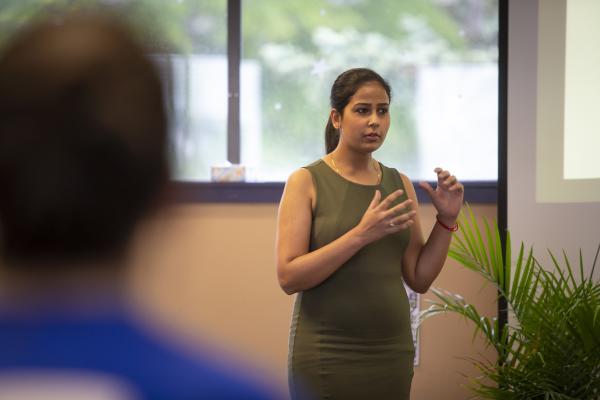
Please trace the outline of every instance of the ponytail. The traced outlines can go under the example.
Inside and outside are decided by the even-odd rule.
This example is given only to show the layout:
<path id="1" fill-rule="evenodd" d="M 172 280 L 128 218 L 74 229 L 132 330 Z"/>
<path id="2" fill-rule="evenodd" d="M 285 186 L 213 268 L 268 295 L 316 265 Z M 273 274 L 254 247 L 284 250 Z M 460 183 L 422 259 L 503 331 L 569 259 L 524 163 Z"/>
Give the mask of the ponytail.
<path id="1" fill-rule="evenodd" d="M 337 146 L 339 142 L 339 130 L 334 127 L 330 117 L 325 128 L 325 142 L 326 154 L 331 153 Z"/>

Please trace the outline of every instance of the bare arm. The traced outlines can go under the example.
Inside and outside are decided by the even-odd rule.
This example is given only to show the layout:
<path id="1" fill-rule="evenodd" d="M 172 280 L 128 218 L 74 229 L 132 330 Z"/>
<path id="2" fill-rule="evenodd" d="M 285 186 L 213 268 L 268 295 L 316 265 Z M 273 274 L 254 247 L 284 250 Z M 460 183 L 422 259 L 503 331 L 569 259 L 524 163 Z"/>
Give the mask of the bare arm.
<path id="1" fill-rule="evenodd" d="M 392 202 L 401 195 L 402 191 L 394 192 L 380 202 L 380 191 L 375 191 L 374 197 L 358 225 L 334 241 L 309 253 L 309 247 L 313 205 L 315 200 L 315 191 L 310 173 L 307 169 L 301 169 L 294 172 L 287 181 L 279 208 L 276 241 L 277 274 L 280 286 L 288 295 L 317 286 L 329 277 L 359 250 L 366 245 L 386 235 L 406 228 L 413 223 L 414 211 L 400 215 L 401 210 L 412 202 L 408 200 L 390 209 Z"/>
<path id="2" fill-rule="evenodd" d="M 406 283 L 416 292 L 425 293 L 439 274 L 446 260 L 453 233 L 436 222 L 426 242 L 424 242 L 419 219 L 415 217 L 416 222 L 411 232 L 410 241 L 403 258 L 403 276 Z M 438 184 L 436 190 L 432 189 L 428 184 L 420 184 L 430 196 L 442 222 L 448 226 L 454 225 L 462 204 L 464 187 L 447 171 L 436 169 L 438 176 Z M 403 181 L 409 197 L 417 205 L 417 200 L 413 185 L 406 176 L 401 175 Z"/>

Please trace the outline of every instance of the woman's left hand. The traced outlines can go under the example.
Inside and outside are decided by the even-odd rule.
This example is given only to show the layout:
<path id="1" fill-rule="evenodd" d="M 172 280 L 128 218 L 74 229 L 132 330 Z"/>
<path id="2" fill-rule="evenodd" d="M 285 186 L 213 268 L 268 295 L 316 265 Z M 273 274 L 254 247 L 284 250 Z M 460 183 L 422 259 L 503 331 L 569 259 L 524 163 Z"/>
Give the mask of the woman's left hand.
<path id="1" fill-rule="evenodd" d="M 428 182 L 422 182 L 419 184 L 429 195 L 440 219 L 449 225 L 454 225 L 462 207 L 464 195 L 464 186 L 458 181 L 456 177 L 449 172 L 438 167 L 434 171 L 437 175 L 437 185 L 434 190 Z"/>

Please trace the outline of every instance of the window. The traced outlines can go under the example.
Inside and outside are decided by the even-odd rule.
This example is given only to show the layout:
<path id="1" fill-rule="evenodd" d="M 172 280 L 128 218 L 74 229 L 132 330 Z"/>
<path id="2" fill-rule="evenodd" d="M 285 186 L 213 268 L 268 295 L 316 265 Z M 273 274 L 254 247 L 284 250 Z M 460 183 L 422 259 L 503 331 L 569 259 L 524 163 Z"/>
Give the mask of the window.
<path id="1" fill-rule="evenodd" d="M 347 68 L 362 66 L 373 68 L 388 80 L 392 86 L 391 125 L 385 145 L 374 155 L 381 161 L 404 172 L 414 180 L 433 179 L 432 169 L 439 165 L 451 170 L 464 181 L 497 181 L 498 105 L 498 0 L 289 0 L 78 0 L 3 0 L 0 6 L 0 44 L 15 27 L 31 18 L 41 7 L 62 6 L 76 7 L 92 3 L 101 3 L 128 17 L 144 39 L 156 49 L 153 57 L 163 72 L 171 120 L 174 179 L 192 182 L 210 181 L 210 167 L 238 160 L 248 168 L 248 182 L 283 182 L 291 171 L 324 155 L 323 133 L 329 110 L 328 97 L 331 84 L 337 75 Z M 236 96 L 239 82 L 239 108 Z"/>
<path id="2" fill-rule="evenodd" d="M 331 84 L 338 74 L 351 67 L 365 66 L 374 69 L 387 79 L 392 86 L 391 125 L 386 142 L 376 155 L 383 162 L 404 172 L 414 179 L 432 179 L 432 169 L 440 164 L 467 180 L 497 180 L 498 1 L 432 0 L 380 0 L 376 2 L 357 0 L 323 0 L 301 1 L 253 0 L 242 1 L 241 124 L 241 142 L 242 162 L 255 170 L 255 178 L 260 181 L 282 181 L 295 169 L 324 155 L 323 131 L 329 112 L 328 96 Z"/>

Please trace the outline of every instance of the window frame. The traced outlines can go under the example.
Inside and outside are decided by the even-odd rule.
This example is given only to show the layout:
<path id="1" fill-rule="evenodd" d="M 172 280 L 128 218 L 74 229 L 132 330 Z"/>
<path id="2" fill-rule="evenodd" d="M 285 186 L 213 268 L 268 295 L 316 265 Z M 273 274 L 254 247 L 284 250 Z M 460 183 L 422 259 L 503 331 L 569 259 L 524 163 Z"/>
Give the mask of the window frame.
<path id="1" fill-rule="evenodd" d="M 177 181 L 173 180 L 171 188 L 176 203 L 278 203 L 282 195 L 285 183 L 281 182 L 215 182 L 193 181 Z M 470 203 L 487 204 L 496 204 L 498 199 L 498 183 L 494 181 L 468 181 L 463 183 L 465 187 L 465 201 Z M 418 186 L 417 182 L 413 182 L 419 203 L 430 203 L 430 197 Z M 429 183 L 434 185 L 434 181 Z"/>
<path id="2" fill-rule="evenodd" d="M 171 183 L 174 200 L 179 203 L 279 203 L 285 182 L 233 182 L 187 181 L 172 179 Z M 241 26 L 241 0 L 227 0 L 227 30 L 228 96 L 227 125 L 227 160 L 233 164 L 238 164 L 241 160 L 240 98 L 240 77 L 242 33 Z M 507 78 L 507 64 L 506 49 L 503 43 L 503 36 L 508 24 L 506 11 L 507 0 L 499 0 L 498 83 L 499 88 L 498 115 L 498 181 L 466 181 L 462 182 L 465 187 L 465 201 L 470 203 L 501 204 L 505 195 L 500 183 L 503 179 L 502 169 L 506 156 L 503 151 L 506 134 L 506 97 L 503 91 Z M 418 199 L 422 203 L 430 203 L 430 198 L 414 181 Z"/>

